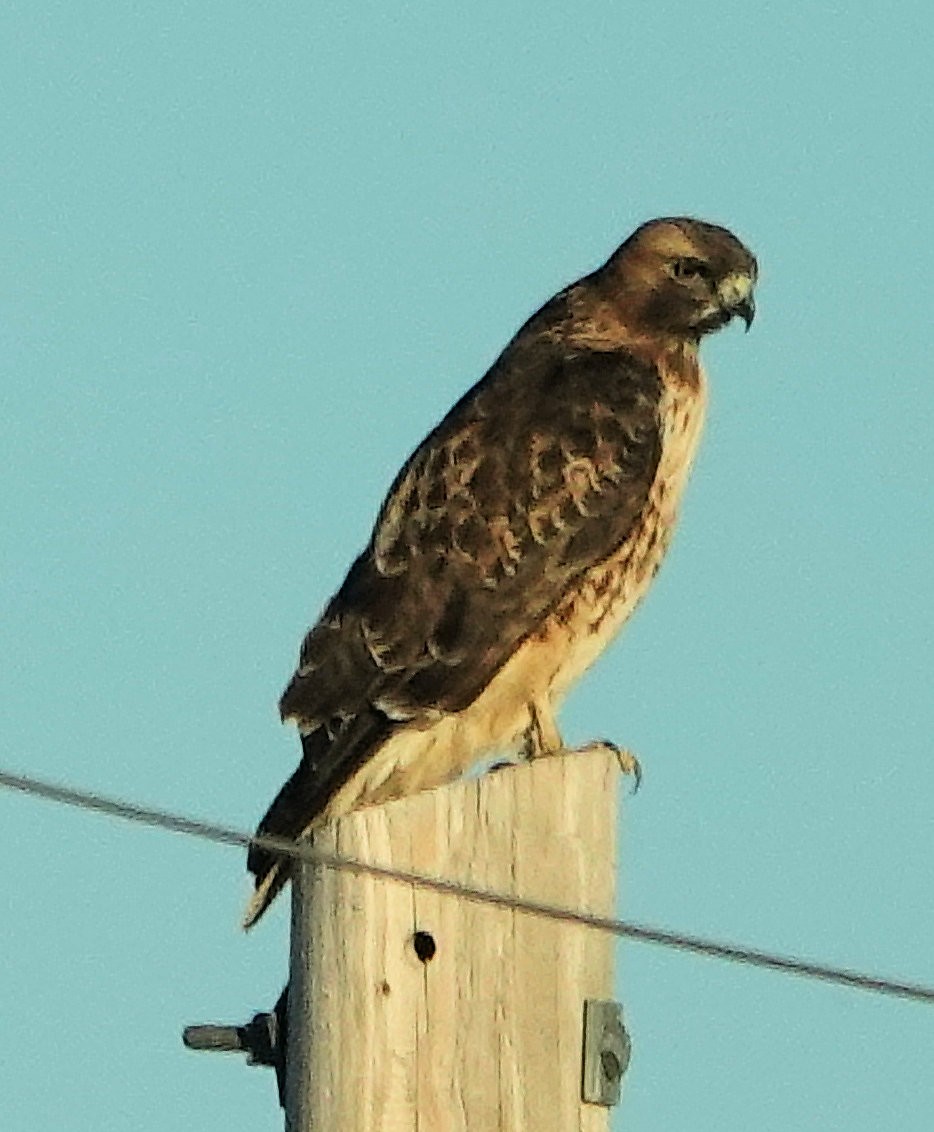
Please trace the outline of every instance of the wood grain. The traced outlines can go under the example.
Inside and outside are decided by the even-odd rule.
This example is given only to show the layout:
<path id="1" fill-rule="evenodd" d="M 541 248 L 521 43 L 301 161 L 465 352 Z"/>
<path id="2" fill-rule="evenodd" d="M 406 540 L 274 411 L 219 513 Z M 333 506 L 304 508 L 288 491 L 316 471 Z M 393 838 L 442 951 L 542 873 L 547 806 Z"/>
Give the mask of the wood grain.
<path id="1" fill-rule="evenodd" d="M 606 1132 L 609 1111 L 580 1102 L 583 1001 L 612 997 L 612 938 L 593 931 L 380 879 L 304 865 L 294 882 L 286 1128 L 298 1132 Z M 546 758 L 349 815 L 316 834 L 317 848 L 382 865 L 434 875 L 519 897 L 607 915 L 614 914 L 618 765 L 613 752 L 598 750 Z M 429 961 L 419 959 L 412 942 L 416 932 L 429 933 L 437 950 Z"/>

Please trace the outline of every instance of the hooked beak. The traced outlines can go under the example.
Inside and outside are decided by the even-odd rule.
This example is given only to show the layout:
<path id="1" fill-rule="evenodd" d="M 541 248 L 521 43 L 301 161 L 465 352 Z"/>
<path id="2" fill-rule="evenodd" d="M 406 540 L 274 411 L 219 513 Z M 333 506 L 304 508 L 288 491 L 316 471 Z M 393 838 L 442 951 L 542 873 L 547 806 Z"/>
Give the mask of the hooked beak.
<path id="1" fill-rule="evenodd" d="M 752 276 L 744 272 L 735 272 L 723 279 L 718 288 L 718 296 L 721 308 L 729 319 L 737 315 L 743 319 L 747 333 L 753 323 L 756 309 L 753 291 L 754 283 Z"/>
<path id="2" fill-rule="evenodd" d="M 754 298 L 750 295 L 747 299 L 742 301 L 734 307 L 734 313 L 743 319 L 745 326 L 745 330 L 748 334 L 755 317 L 756 308 Z"/>

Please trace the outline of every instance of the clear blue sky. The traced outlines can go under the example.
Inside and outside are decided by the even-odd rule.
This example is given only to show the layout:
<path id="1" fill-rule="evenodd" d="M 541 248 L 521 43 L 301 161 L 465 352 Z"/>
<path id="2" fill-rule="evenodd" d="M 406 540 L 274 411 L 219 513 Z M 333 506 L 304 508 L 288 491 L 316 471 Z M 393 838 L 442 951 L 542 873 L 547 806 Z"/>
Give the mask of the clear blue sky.
<path id="1" fill-rule="evenodd" d="M 3 693 L 0 764 L 249 828 L 295 761 L 298 744 L 274 710 L 303 633 L 365 538 L 382 493 L 400 461 L 542 299 L 598 262 L 644 218 L 686 212 L 733 226 L 761 258 L 760 317 L 748 338 L 732 328 L 707 345 L 711 418 L 674 549 L 646 605 L 565 708 L 569 739 L 611 736 L 639 751 L 646 769 L 644 791 L 625 806 L 620 913 L 634 918 L 934 983 L 933 694 L 934 433 L 931 13 L 929 5 L 518 3 L 435 4 L 31 3 L 7 3 L 0 18 L 0 395 Z M 198 1020 L 241 1020 L 274 1002 L 286 970 L 285 906 L 247 938 L 236 926 L 247 886 L 239 853 L 0 793 L 0 1128 L 278 1130 L 271 1075 L 181 1049 L 180 1027 Z M 618 949 L 619 987 L 636 1045 L 618 1130 L 928 1130 L 934 1123 L 934 1010 L 624 943 Z"/>

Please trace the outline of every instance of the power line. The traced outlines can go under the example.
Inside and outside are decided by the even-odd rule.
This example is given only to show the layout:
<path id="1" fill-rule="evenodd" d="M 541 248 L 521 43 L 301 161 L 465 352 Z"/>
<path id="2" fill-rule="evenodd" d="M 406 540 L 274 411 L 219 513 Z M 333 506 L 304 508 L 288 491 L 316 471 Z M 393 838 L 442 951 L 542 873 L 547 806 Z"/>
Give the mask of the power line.
<path id="1" fill-rule="evenodd" d="M 923 1002 L 934 1003 L 934 987 L 888 978 L 705 938 L 546 904 L 478 888 L 441 878 L 377 865 L 318 851 L 311 844 L 263 835 L 249 835 L 237 829 L 56 784 L 25 775 L 19 775 L 0 769 L 0 786 L 49 801 L 217 843 L 242 847 L 253 845 L 288 856 L 305 863 L 372 876 L 524 914 L 537 916 L 647 943 L 853 988 Z"/>

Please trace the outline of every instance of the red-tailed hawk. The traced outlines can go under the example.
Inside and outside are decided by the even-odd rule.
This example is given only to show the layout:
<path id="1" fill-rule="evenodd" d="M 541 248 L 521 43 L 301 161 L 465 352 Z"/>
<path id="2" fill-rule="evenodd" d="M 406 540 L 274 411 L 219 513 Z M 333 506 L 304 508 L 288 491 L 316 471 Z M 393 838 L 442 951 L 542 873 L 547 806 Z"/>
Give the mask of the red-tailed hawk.
<path id="1" fill-rule="evenodd" d="M 415 450 L 388 491 L 369 543 L 303 643 L 298 667 L 280 702 L 281 715 L 301 730 L 302 760 L 261 821 L 258 832 L 298 839 L 339 814 L 448 782 L 491 752 L 523 745 L 532 757 L 561 749 L 555 706 L 621 627 L 649 586 L 669 543 L 705 413 L 705 379 L 698 360 L 699 339 L 738 315 L 751 324 L 757 264 L 749 250 L 725 228 L 688 218 L 664 218 L 642 225 L 599 269 L 558 293 L 525 323 L 490 369 Z M 288 878 L 289 861 L 254 845 L 247 860 L 257 886 L 244 920 L 253 925 Z"/>

